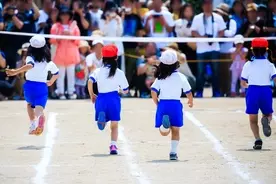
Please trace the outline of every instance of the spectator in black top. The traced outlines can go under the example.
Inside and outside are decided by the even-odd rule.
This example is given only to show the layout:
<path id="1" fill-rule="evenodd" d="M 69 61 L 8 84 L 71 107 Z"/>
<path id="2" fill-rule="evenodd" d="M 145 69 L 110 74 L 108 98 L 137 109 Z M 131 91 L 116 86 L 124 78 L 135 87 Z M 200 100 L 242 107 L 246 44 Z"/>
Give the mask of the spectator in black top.
<path id="1" fill-rule="evenodd" d="M 132 6 L 134 2 L 134 0 L 123 0 L 121 8 L 121 16 L 123 23 L 123 36 L 126 37 L 142 37 L 143 31 L 142 21 L 138 15 L 133 13 Z M 133 84 L 131 80 L 136 72 L 136 58 L 128 57 L 130 56 L 126 55 L 125 60 L 126 58 L 126 76 L 131 88 Z M 136 55 L 136 49 L 139 43 L 135 42 L 125 42 L 124 45 L 124 49 L 126 54 L 135 55 Z"/>
<path id="2" fill-rule="evenodd" d="M 262 19 L 258 18 L 258 9 L 256 4 L 255 3 L 251 3 L 247 5 L 247 13 L 248 19 L 246 23 L 242 26 L 241 31 L 241 32 L 244 36 L 245 37 L 261 37 L 269 35 L 263 30 L 264 25 L 264 21 Z M 246 42 L 245 45 L 248 48 L 250 48 L 250 42 Z"/>
<path id="3" fill-rule="evenodd" d="M 3 24 L 4 19 L 3 21 L 2 11 L 3 9 L 1 1 L 0 4 L 0 31 L 2 31 L 4 27 L 4 22 Z"/>
<path id="4" fill-rule="evenodd" d="M 40 34 L 45 34 L 45 29 L 46 29 L 48 25 L 47 24 L 47 20 L 48 20 L 53 7 L 53 5 L 52 0 L 42 0 L 43 5 L 43 9 L 39 11 L 40 15 L 37 22 L 36 23 L 36 32 Z"/>
<path id="5" fill-rule="evenodd" d="M 81 36 L 88 36 L 88 31 L 91 27 L 91 17 L 90 13 L 85 11 L 84 6 L 84 4 L 80 1 L 76 0 L 78 1 L 74 1 L 72 5 L 73 5 L 73 20 L 75 20 L 76 21 L 78 26 L 80 30 Z"/>

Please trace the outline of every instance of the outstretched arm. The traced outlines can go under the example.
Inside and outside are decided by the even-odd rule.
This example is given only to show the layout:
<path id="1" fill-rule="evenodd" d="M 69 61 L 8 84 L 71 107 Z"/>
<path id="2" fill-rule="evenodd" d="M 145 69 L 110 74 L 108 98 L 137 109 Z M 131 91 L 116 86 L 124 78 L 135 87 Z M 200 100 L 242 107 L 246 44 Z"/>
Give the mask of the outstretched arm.
<path id="1" fill-rule="evenodd" d="M 88 82 L 88 91 L 91 99 L 94 104 L 95 102 L 97 97 L 94 93 L 93 88 L 93 84 L 92 80 L 89 79 Z"/>
<path id="2" fill-rule="evenodd" d="M 27 64 L 18 69 L 6 69 L 6 74 L 9 76 L 14 76 L 27 71 L 33 68 L 33 65 L 31 64 Z"/>
<path id="3" fill-rule="evenodd" d="M 152 90 L 151 90 L 151 94 L 153 101 L 157 106 L 158 104 L 158 97 L 156 91 Z"/>

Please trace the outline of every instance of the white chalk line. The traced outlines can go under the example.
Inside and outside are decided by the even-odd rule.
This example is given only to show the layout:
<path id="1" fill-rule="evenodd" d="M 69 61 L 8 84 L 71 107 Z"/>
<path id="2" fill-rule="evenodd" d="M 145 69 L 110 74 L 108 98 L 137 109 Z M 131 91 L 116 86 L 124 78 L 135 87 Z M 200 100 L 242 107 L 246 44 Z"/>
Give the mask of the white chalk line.
<path id="1" fill-rule="evenodd" d="M 276 115 L 273 115 L 273 118 L 276 123 Z"/>
<path id="2" fill-rule="evenodd" d="M 42 159 L 41 159 L 39 164 L 35 166 L 36 171 L 36 175 L 32 180 L 34 184 L 45 184 L 45 183 L 44 179 L 47 174 L 47 168 L 49 165 L 51 160 L 52 154 L 52 150 L 53 146 L 55 143 L 55 138 L 57 134 L 56 123 L 56 113 L 49 113 L 48 120 L 46 124 L 47 128 L 47 131 L 43 133 L 47 134 L 46 135 L 45 140 L 45 147 L 42 154 Z"/>
<path id="3" fill-rule="evenodd" d="M 126 158 L 128 166 L 131 172 L 131 175 L 136 177 L 136 178 L 140 184 L 151 184 L 151 183 L 147 178 L 139 167 L 137 163 L 136 165 L 135 155 L 133 151 L 132 151 L 130 147 L 129 142 L 125 136 L 124 133 L 124 128 L 120 123 L 119 128 L 119 139 L 122 143 L 122 149 Z"/>
<path id="4" fill-rule="evenodd" d="M 249 172 L 248 172 L 243 169 L 244 167 L 238 160 L 225 150 L 225 149 L 217 138 L 203 125 L 200 121 L 195 118 L 193 114 L 189 112 L 185 112 L 185 116 L 196 126 L 200 129 L 200 131 L 204 134 L 206 138 L 210 140 L 213 144 L 215 151 L 223 157 L 232 168 L 238 176 L 239 176 L 245 181 L 250 184 L 255 184 L 260 183 L 256 180 L 251 179 L 252 177 Z"/>

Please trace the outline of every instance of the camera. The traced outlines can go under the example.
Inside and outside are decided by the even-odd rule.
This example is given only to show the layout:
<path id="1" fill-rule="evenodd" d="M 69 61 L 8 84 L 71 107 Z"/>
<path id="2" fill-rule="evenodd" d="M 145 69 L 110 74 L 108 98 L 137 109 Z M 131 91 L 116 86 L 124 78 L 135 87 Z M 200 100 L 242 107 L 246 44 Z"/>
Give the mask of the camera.
<path id="1" fill-rule="evenodd" d="M 156 14 L 152 16 L 154 17 L 152 18 L 158 18 L 162 15 Z"/>
<path id="2" fill-rule="evenodd" d="M 205 36 L 209 38 L 213 38 L 213 35 L 211 34 L 205 34 Z M 213 43 L 214 42 L 208 42 L 208 43 L 210 47 Z"/>

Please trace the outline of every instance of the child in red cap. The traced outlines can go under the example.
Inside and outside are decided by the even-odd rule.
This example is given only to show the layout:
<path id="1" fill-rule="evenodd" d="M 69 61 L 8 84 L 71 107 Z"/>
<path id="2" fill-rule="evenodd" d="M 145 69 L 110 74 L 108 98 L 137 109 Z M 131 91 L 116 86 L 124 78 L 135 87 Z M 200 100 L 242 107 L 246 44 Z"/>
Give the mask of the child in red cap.
<path id="1" fill-rule="evenodd" d="M 268 40 L 261 38 L 256 38 L 251 42 L 252 51 L 254 56 L 252 60 L 253 61 L 249 61 L 244 65 L 241 76 L 241 85 L 247 89 L 246 100 L 246 113 L 249 114 L 250 126 L 254 136 L 256 140 L 253 149 L 258 150 L 262 149 L 262 145 L 263 143 L 260 137 L 258 123 L 258 114 L 259 108 L 263 115 L 261 120 L 263 128 L 263 132 L 265 136 L 269 137 L 271 134 L 270 121 L 272 120 L 273 106 L 273 101 L 271 85 L 271 79 L 276 83 L 276 70 L 274 65 L 266 58 L 266 54 L 268 50 Z"/>
<path id="2" fill-rule="evenodd" d="M 104 130 L 105 126 L 108 121 L 111 121 L 111 139 L 110 154 L 117 154 L 117 148 L 116 144 L 118 137 L 118 121 L 120 121 L 121 104 L 121 100 L 119 94 L 119 89 L 121 89 L 125 94 L 128 93 L 128 89 L 129 85 L 125 76 L 124 72 L 117 68 L 117 61 L 118 55 L 117 57 L 118 50 L 115 45 L 107 45 L 102 48 L 103 66 L 97 69 L 90 75 L 88 83 L 88 87 L 89 93 L 93 103 L 95 103 L 96 119 L 99 130 Z M 95 95 L 93 89 L 93 83 L 97 83 L 98 87 L 98 92 L 99 92 L 98 96 Z"/>

